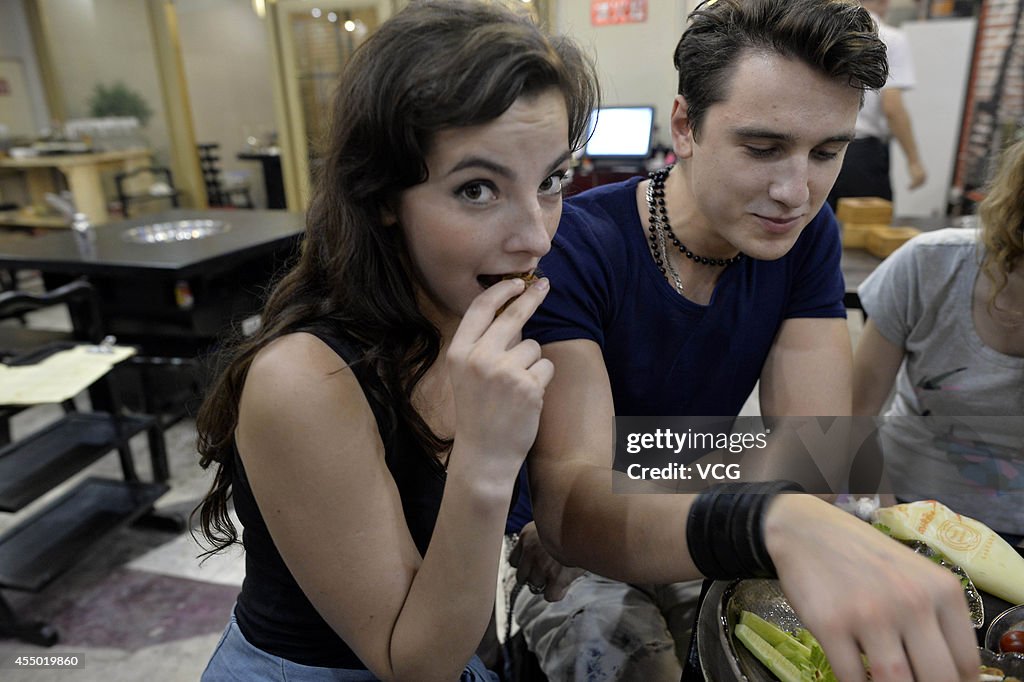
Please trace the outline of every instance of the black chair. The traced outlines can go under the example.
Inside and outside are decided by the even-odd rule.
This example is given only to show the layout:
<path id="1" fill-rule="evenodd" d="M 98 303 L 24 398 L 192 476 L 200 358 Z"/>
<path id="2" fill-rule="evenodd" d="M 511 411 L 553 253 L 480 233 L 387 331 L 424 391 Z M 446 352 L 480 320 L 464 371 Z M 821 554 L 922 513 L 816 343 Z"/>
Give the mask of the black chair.
<path id="1" fill-rule="evenodd" d="M 219 143 L 203 143 L 197 145 L 200 167 L 204 180 L 209 207 L 240 208 L 251 209 L 255 207 L 252 199 L 248 182 L 238 183 L 233 183 L 226 181 L 220 167 Z"/>
<path id="2" fill-rule="evenodd" d="M 39 295 L 21 291 L 11 291 L 0 294 L 0 320 L 16 319 L 17 323 L 0 325 L 0 362 L 47 348 L 59 350 L 76 343 L 100 343 L 106 335 L 96 291 L 86 279 L 79 279 Z M 115 406 L 123 405 L 143 413 L 156 416 L 162 428 L 166 429 L 195 410 L 196 396 L 200 395 L 203 367 L 194 357 L 140 353 L 119 364 L 113 371 L 120 394 L 112 396 L 106 385 L 100 384 L 89 390 L 94 409 L 114 411 Z M 27 313 L 58 304 L 66 305 L 72 324 L 72 331 L 56 331 L 28 328 L 21 319 Z M 9 419 L 16 411 L 0 409 L 0 445 L 9 442 Z M 170 385 L 179 387 L 169 397 L 164 389 Z M 74 409 L 73 405 L 65 404 L 65 412 Z"/>
<path id="3" fill-rule="evenodd" d="M 17 272 L 13 270 L 0 270 L 0 291 L 9 291 L 17 288 Z"/>
<path id="4" fill-rule="evenodd" d="M 58 350 L 77 342 L 99 343 L 102 338 L 100 315 L 95 293 L 90 283 L 84 280 L 77 280 L 40 294 L 14 290 L 0 294 L 0 320 L 17 320 L 17 324 L 0 326 L 0 362 L 41 350 L 45 353 L 47 349 Z M 44 308 L 66 304 L 75 331 L 69 332 L 25 328 L 24 316 L 28 313 Z M 21 410 L 12 408 L 0 409 L 0 446 L 10 442 L 9 418 Z M 66 414 L 76 410 L 73 401 L 66 401 L 63 405 Z"/>
<path id="5" fill-rule="evenodd" d="M 17 317 L 49 306 L 65 304 L 72 322 L 71 332 L 0 326 L 0 361 L 16 364 L 39 361 L 51 354 L 79 343 L 99 344 L 106 341 L 97 295 L 91 283 L 84 279 L 79 279 L 41 294 L 13 291 L 0 294 L 0 320 Z M 130 374 L 137 374 L 145 387 L 151 388 L 150 373 L 168 366 L 192 368 L 196 363 L 192 358 L 160 357 L 137 355 L 125 361 L 109 375 L 112 380 L 95 384 L 89 390 L 92 408 L 114 413 L 121 413 L 123 401 L 116 384 Z M 184 410 L 176 410 L 172 414 L 160 413 L 168 409 L 166 405 L 156 406 L 147 393 L 141 406 L 143 414 L 153 414 L 154 425 L 148 430 L 154 475 L 163 482 L 169 478 L 166 460 L 163 431 L 185 416 Z M 0 447 L 10 442 L 9 418 L 18 412 L 20 408 L 0 407 Z M 77 407 L 72 399 L 61 403 L 66 414 L 77 412 Z M 123 463 L 131 458 L 126 446 L 118 446 Z"/>
<path id="6" fill-rule="evenodd" d="M 99 343 L 102 339 L 100 314 L 95 292 L 91 284 L 85 280 L 76 280 L 52 290 L 36 294 L 15 289 L 0 293 L 0 320 L 17 320 L 17 324 L 0 326 L 0 360 L 28 352 L 48 343 L 73 341 Z M 74 332 L 55 331 L 26 328 L 24 318 L 26 314 L 46 307 L 63 304 L 67 306 Z"/>
<path id="7" fill-rule="evenodd" d="M 9 269 L 11 270 L 0 270 L 0 292 L 7 292 L 17 290 L 19 285 L 18 274 L 17 270 Z M 22 316 L 18 316 L 20 321 L 24 324 L 24 319 Z"/>
<path id="8" fill-rule="evenodd" d="M 169 201 L 173 207 L 177 208 L 180 204 L 179 198 L 180 192 L 174 187 L 173 176 L 169 168 L 158 166 L 149 166 L 119 173 L 114 177 L 118 199 L 121 205 L 124 217 L 131 217 L 131 207 L 135 205 L 146 204 L 156 201 Z M 147 187 L 144 191 L 138 190 L 139 186 Z M 152 191 L 159 187 L 161 191 Z"/>

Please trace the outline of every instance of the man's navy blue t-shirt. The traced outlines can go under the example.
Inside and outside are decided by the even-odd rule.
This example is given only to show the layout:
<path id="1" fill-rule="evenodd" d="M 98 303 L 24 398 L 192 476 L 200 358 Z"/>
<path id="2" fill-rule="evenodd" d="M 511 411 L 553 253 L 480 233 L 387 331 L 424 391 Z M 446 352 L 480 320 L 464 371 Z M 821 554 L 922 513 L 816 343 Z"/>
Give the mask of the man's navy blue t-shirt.
<path id="1" fill-rule="evenodd" d="M 590 339 L 600 346 L 608 372 L 616 416 L 736 416 L 756 384 L 777 333 L 786 318 L 845 318 L 840 235 L 832 210 L 825 204 L 785 256 L 772 262 L 745 258 L 724 269 L 708 305 L 699 305 L 679 295 L 653 262 L 637 207 L 636 190 L 641 177 L 596 188 L 568 199 L 550 252 L 541 260 L 540 269 L 551 281 L 551 290 L 543 304 L 526 326 L 525 335 L 543 344 L 572 339 Z M 515 531 L 525 523 L 523 509 L 518 509 L 508 526 Z"/>

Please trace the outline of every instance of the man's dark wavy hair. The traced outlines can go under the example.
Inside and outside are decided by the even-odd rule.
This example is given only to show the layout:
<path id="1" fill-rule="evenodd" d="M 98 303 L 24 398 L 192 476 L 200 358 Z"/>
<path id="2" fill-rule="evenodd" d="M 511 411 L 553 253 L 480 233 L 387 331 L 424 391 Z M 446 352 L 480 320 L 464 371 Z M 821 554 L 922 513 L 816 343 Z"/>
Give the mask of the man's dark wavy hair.
<path id="1" fill-rule="evenodd" d="M 800 60 L 829 77 L 847 82 L 852 87 L 860 89 L 880 89 L 889 77 L 885 45 L 878 37 L 875 24 L 869 13 L 855 0 L 705 0 L 691 13 L 688 25 L 675 49 L 674 64 L 679 73 L 678 91 L 686 100 L 691 128 L 696 138 L 708 107 L 728 99 L 731 78 L 741 58 L 748 52 L 766 52 Z"/>

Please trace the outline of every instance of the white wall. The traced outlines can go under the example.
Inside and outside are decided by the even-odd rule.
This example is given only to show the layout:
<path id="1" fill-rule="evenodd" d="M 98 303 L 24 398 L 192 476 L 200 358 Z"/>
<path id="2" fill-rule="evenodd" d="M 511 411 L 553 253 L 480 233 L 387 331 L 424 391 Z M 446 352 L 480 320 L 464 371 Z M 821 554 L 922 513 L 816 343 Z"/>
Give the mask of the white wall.
<path id="1" fill-rule="evenodd" d="M 22 3 L 9 0 L 0 0 L 0 57 L 20 60 L 24 66 L 28 93 L 35 122 L 36 132 L 40 132 L 49 125 L 49 114 L 41 82 L 41 78 L 28 24 L 24 15 Z"/>
<path id="2" fill-rule="evenodd" d="M 891 142 L 891 173 L 894 195 L 894 216 L 945 216 L 948 191 L 952 182 L 976 22 L 973 18 L 903 22 L 901 28 L 906 32 L 915 66 L 917 86 L 904 94 L 904 101 L 911 118 L 915 137 L 928 177 L 925 185 L 910 192 L 905 158 L 896 141 Z"/>
<path id="3" fill-rule="evenodd" d="M 28 24 L 24 15 L 22 3 L 9 0 L 0 0 L 0 57 L 19 60 L 24 66 L 26 88 L 32 111 L 34 131 L 25 131 L 9 130 L 9 135 L 40 133 L 49 126 L 50 116 L 41 82 L 41 77 L 32 42 Z M 18 173 L 0 173 L 0 203 L 11 202 L 24 205 L 28 200 L 28 195 L 23 181 Z M 0 119 L 0 124 L 6 123 Z"/>
<path id="4" fill-rule="evenodd" d="M 192 109 L 194 130 L 197 143 L 220 143 L 221 169 L 228 173 L 244 173 L 249 177 L 254 201 L 259 208 L 267 206 L 260 163 L 238 160 L 235 155 L 244 148 L 247 131 L 275 130 L 271 77 L 271 68 L 266 23 L 254 13 L 250 0 L 176 0 L 175 4 L 188 91 Z"/>
<path id="5" fill-rule="evenodd" d="M 152 34 L 145 3 L 120 0 L 38 0 L 49 30 L 50 47 L 58 81 L 64 95 L 68 118 L 89 117 L 88 102 L 97 84 L 110 85 L 119 81 L 134 90 L 146 100 L 153 114 L 143 132 L 159 163 L 168 163 L 169 136 L 164 115 Z"/>
<path id="6" fill-rule="evenodd" d="M 684 28 L 686 15 L 697 3 L 693 0 L 648 0 L 648 17 L 645 23 L 592 26 L 590 16 L 590 3 L 579 0 L 560 0 L 557 10 L 557 31 L 572 37 L 596 59 L 601 82 L 603 103 L 610 105 L 652 105 L 656 107 L 656 140 L 663 144 L 670 144 L 669 125 L 672 102 L 677 90 L 677 77 L 672 61 L 674 50 Z"/>

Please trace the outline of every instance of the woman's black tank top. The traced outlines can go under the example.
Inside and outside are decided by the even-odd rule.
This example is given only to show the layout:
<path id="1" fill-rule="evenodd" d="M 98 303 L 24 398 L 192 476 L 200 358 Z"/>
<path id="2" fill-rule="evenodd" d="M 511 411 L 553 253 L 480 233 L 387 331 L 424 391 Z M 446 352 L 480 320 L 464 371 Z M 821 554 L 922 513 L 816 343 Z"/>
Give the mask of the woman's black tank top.
<path id="1" fill-rule="evenodd" d="M 240 458 L 236 451 L 233 497 L 236 512 L 244 528 L 242 536 L 245 550 L 246 574 L 235 611 L 239 629 L 250 643 L 266 652 L 305 665 L 337 668 L 366 669 L 364 665 L 346 644 L 321 617 L 299 587 L 276 548 L 254 498 Z M 359 360 L 362 354 L 356 345 L 325 322 L 301 330 L 314 334 L 335 351 L 351 368 L 363 389 L 375 417 L 384 443 L 386 463 L 399 489 L 407 526 L 422 556 L 426 551 L 436 520 L 445 484 L 444 473 L 437 467 L 433 467 L 407 429 L 392 429 L 388 411 L 365 389 L 372 385 L 380 386 L 380 379 Z M 309 533 L 314 536 L 330 533 L 329 528 L 310 527 Z M 339 499 L 337 504 L 344 505 L 346 500 Z"/>

